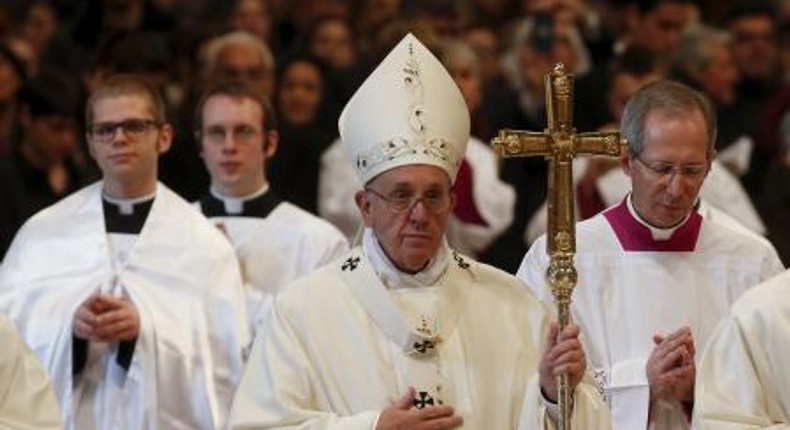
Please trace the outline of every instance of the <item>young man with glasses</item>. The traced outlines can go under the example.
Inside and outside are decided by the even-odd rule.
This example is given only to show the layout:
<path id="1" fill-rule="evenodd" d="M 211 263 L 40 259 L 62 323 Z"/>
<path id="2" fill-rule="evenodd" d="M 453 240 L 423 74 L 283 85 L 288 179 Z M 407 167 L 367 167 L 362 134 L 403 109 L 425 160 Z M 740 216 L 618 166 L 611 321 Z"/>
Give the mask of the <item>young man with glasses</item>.
<path id="1" fill-rule="evenodd" d="M 50 371 L 66 429 L 152 428 L 222 429 L 243 364 L 242 350 L 250 343 L 241 279 L 235 254 L 221 233 L 187 203 L 157 181 L 157 157 L 169 148 L 173 132 L 164 117 L 164 104 L 153 86 L 134 76 L 120 75 L 108 78 L 89 97 L 86 109 L 87 137 L 90 153 L 102 171 L 102 179 L 33 216 L 18 233 L 0 270 L 0 310 L 11 317 L 30 346 Z"/>
<path id="2" fill-rule="evenodd" d="M 557 394 L 555 374 L 568 374 L 575 391 L 572 428 L 605 429 L 609 427 L 607 410 L 591 385 L 581 382 L 586 363 L 575 326 L 570 326 L 560 335 L 549 327 L 549 313 L 512 276 L 461 255 L 447 245 L 444 233 L 456 198 L 450 193 L 469 138 L 469 114 L 456 84 L 438 61 L 413 35 L 407 35 L 374 71 L 346 105 L 339 124 L 341 137 L 364 188 L 354 196 L 366 226 L 361 245 L 336 261 L 285 287 L 275 299 L 266 328 L 256 336 L 249 364 L 233 405 L 231 429 L 355 428 L 384 430 L 405 428 L 550 429 Z"/>
<path id="3" fill-rule="evenodd" d="M 628 143 L 628 150 L 620 158 L 622 168 L 630 178 L 631 191 L 622 202 L 577 225 L 577 251 L 575 260 L 578 276 L 572 307 L 573 318 L 585 332 L 584 342 L 595 375 L 610 405 L 615 430 L 632 430 L 664 425 L 677 430 L 687 427 L 694 396 L 695 351 L 704 344 L 716 324 L 736 298 L 748 288 L 781 271 L 782 265 L 772 245 L 698 199 L 699 192 L 715 154 L 716 121 L 710 103 L 702 94 L 673 81 L 659 81 L 640 89 L 626 105 L 620 128 Z M 547 303 L 552 298 L 543 281 L 549 262 L 544 235 L 534 243 L 522 262 L 518 275 Z"/>
<path id="4" fill-rule="evenodd" d="M 270 188 L 266 175 L 268 161 L 276 154 L 278 138 L 273 111 L 267 99 L 246 84 L 237 81 L 216 85 L 203 95 L 196 112 L 196 138 L 200 143 L 200 154 L 211 177 L 211 188 L 197 203 L 203 213 L 227 235 L 236 250 L 246 288 L 249 315 L 254 329 L 257 325 L 254 319 L 265 315 L 270 297 L 286 283 L 344 254 L 348 248 L 347 240 L 334 226 L 281 198 Z"/>

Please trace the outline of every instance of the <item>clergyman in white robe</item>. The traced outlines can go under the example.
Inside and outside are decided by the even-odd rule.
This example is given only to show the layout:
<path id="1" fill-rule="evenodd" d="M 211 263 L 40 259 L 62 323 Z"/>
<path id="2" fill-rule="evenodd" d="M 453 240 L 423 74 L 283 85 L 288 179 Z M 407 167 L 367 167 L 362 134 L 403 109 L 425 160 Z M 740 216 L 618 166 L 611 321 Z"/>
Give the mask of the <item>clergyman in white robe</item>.
<path id="1" fill-rule="evenodd" d="M 223 429 L 230 403 L 243 367 L 243 349 L 248 346 L 249 336 L 243 290 L 235 254 L 225 238 L 196 209 L 159 183 L 140 235 L 131 238 L 108 234 L 105 230 L 105 212 L 101 181 L 81 190 L 33 216 L 18 233 L 0 270 L 0 310 L 14 320 L 22 336 L 50 373 L 66 429 Z M 140 328 L 126 372 L 119 371 L 121 344 L 90 343 L 86 367 L 73 376 L 76 338 L 71 330 L 75 311 L 87 298 L 99 292 L 129 299 L 139 312 Z"/>
<path id="2" fill-rule="evenodd" d="M 38 360 L 23 341 L 19 338 L 13 325 L 4 315 L 0 314 L 0 429 L 29 430 L 58 430 L 62 428 L 60 418 L 60 410 L 50 384 L 49 377 Z"/>
<path id="3" fill-rule="evenodd" d="M 197 204 L 202 212 L 226 234 L 236 251 L 245 285 L 248 309 L 253 331 L 257 325 L 255 319 L 264 315 L 272 295 L 288 282 L 340 257 L 348 250 L 348 241 L 333 225 L 280 198 L 266 185 L 261 190 L 245 198 L 235 198 L 222 195 L 212 190 L 201 198 Z"/>
<path id="4" fill-rule="evenodd" d="M 373 429 L 381 411 L 401 396 L 411 385 L 418 392 L 416 402 L 450 405 L 464 419 L 463 429 L 541 429 L 554 427 L 540 391 L 537 368 L 544 349 L 550 315 L 512 276 L 486 265 L 475 262 L 444 245 L 428 268 L 416 275 L 407 275 L 394 268 L 369 229 L 365 231 L 361 247 L 353 248 L 347 256 L 286 287 L 275 300 L 267 329 L 257 337 L 231 413 L 231 429 Z M 593 384 L 583 381 L 575 390 L 572 429 L 605 429 L 609 426 L 607 410 Z"/>
<path id="5" fill-rule="evenodd" d="M 712 335 L 697 368 L 697 380 L 695 389 L 694 430 L 790 430 L 790 341 L 790 270 L 773 278 L 745 293 L 733 306 L 731 312 L 720 324 Z"/>
<path id="6" fill-rule="evenodd" d="M 783 267 L 774 248 L 764 239 L 730 222 L 722 222 L 727 216 L 707 215 L 716 210 L 701 204 L 682 224 L 670 229 L 658 229 L 647 225 L 634 211 L 629 195 L 619 204 L 577 225 L 575 266 L 578 272 L 578 283 L 574 291 L 571 309 L 574 320 L 581 328 L 583 343 L 594 374 L 610 405 L 614 430 L 633 430 L 647 428 L 650 390 L 644 366 L 654 347 L 652 338 L 655 333 L 668 334 L 684 326 L 690 327 L 697 345 L 703 346 L 719 320 L 726 315 L 730 305 L 747 289 L 782 271 Z M 544 234 L 533 244 L 525 257 L 517 274 L 538 298 L 547 303 L 552 299 L 543 279 L 549 263 Z"/>

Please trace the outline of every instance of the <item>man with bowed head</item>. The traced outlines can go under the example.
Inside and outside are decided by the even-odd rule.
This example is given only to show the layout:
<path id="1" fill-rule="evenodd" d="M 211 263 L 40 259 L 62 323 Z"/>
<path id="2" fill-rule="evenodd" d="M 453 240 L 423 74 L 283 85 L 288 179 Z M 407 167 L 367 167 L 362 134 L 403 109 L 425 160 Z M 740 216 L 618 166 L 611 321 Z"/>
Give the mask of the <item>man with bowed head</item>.
<path id="1" fill-rule="evenodd" d="M 332 429 L 466 428 L 521 429 L 554 428 L 557 415 L 556 375 L 567 374 L 575 391 L 571 423 L 574 428 L 608 429 L 608 413 L 596 389 L 584 381 L 586 359 L 578 338 L 579 328 L 572 324 L 559 333 L 546 308 L 529 294 L 514 277 L 457 253 L 446 244 L 445 231 L 455 199 L 450 190 L 469 139 L 469 115 L 457 86 L 435 57 L 412 35 L 407 35 L 369 76 L 344 109 L 339 122 L 341 137 L 364 187 L 354 195 L 365 225 L 361 244 L 340 259 L 287 286 L 274 300 L 267 326 L 257 337 L 231 413 L 231 429 L 301 428 Z"/>
<path id="2" fill-rule="evenodd" d="M 631 191 L 620 203 L 577 225 L 577 250 L 575 261 L 579 280 L 571 307 L 573 317 L 585 333 L 584 341 L 594 373 L 611 407 L 615 430 L 634 430 L 664 425 L 674 428 L 687 428 L 689 415 L 693 407 L 696 347 L 705 343 L 715 326 L 734 300 L 750 287 L 782 270 L 781 262 L 771 244 L 699 199 L 699 192 L 715 154 L 716 121 L 710 103 L 702 94 L 676 82 L 661 81 L 644 86 L 627 102 L 621 122 L 621 131 L 628 141 L 628 149 L 620 158 L 621 167 L 630 178 Z M 518 275 L 546 303 L 552 298 L 542 282 L 548 263 L 544 235 L 535 242 L 523 260 Z"/>

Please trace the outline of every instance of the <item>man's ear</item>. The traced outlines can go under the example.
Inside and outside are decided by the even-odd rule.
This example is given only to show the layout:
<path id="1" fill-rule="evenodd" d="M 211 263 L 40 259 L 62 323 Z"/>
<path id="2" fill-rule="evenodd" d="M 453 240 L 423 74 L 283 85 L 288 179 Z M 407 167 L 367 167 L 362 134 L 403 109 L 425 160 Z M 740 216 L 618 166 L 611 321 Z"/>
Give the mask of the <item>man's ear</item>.
<path id="1" fill-rule="evenodd" d="M 354 198 L 355 202 L 357 206 L 363 221 L 365 227 L 372 227 L 373 221 L 373 217 L 372 213 L 371 202 L 368 197 L 368 193 L 363 190 L 360 190 L 355 193 Z"/>
<path id="2" fill-rule="evenodd" d="M 628 151 L 622 151 L 622 152 L 619 159 L 621 167 L 623 171 L 626 175 L 630 177 L 631 175 L 631 158 Z"/>
<path id="3" fill-rule="evenodd" d="M 172 142 L 174 135 L 174 131 L 171 125 L 166 123 L 161 126 L 158 138 L 157 144 L 157 148 L 160 155 L 166 153 L 171 148 Z"/>
<path id="4" fill-rule="evenodd" d="M 279 142 L 279 133 L 275 130 L 267 132 L 263 143 L 264 159 L 268 160 L 272 158 L 276 153 L 278 148 Z"/>
<path id="5" fill-rule="evenodd" d="M 85 137 L 87 144 L 88 152 L 91 158 L 96 162 L 96 158 L 94 149 L 94 145 L 91 139 L 90 133 L 86 132 Z"/>

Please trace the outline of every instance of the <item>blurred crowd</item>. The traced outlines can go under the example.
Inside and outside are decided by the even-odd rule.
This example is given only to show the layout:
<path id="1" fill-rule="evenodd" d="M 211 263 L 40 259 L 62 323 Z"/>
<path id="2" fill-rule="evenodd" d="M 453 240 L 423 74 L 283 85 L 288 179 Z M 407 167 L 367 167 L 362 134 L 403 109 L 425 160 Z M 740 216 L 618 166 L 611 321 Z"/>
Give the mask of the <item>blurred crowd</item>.
<path id="1" fill-rule="evenodd" d="M 208 188 L 208 178 L 194 139 L 194 108 L 203 89 L 223 79 L 245 80 L 273 100 L 281 149 L 268 167 L 268 179 L 283 198 L 320 215 L 318 193 L 321 155 L 337 138 L 337 119 L 343 106 L 370 71 L 406 32 L 411 32 L 441 57 L 461 89 L 472 116 L 472 135 L 487 142 L 502 128 L 540 130 L 545 127 L 543 76 L 559 61 L 576 76 L 574 122 L 579 132 L 615 127 L 624 103 L 643 84 L 669 76 L 705 92 L 715 104 L 719 118 L 718 158 L 741 182 L 785 264 L 790 264 L 790 103 L 790 1 L 729 0 L 303 0 L 4 0 L 0 7 L 0 260 L 16 231 L 29 216 L 99 177 L 84 144 L 84 95 L 112 73 L 142 73 L 159 86 L 168 104 L 169 120 L 177 130 L 173 149 L 161 158 L 160 179 L 187 200 L 193 201 Z M 502 161 L 499 176 L 515 188 L 517 197 L 511 226 L 479 258 L 513 272 L 529 244 L 523 239 L 526 225 L 545 199 L 547 164 L 537 157 Z M 584 173 L 593 180 L 613 167 L 603 162 Z"/>

